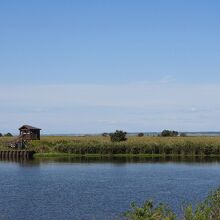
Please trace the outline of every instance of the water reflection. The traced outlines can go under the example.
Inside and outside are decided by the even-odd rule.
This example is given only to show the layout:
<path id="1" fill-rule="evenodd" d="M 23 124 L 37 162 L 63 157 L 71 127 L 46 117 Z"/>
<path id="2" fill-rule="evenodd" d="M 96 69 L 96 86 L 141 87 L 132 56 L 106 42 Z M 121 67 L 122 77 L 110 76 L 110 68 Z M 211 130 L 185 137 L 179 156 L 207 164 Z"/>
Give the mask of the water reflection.
<path id="1" fill-rule="evenodd" d="M 28 162 L 34 162 L 39 161 L 40 163 L 49 162 L 58 162 L 73 163 L 117 163 L 121 164 L 126 163 L 158 163 L 156 162 L 163 163 L 171 163 L 169 162 L 179 163 L 220 163 L 220 157 L 173 157 L 137 157 L 115 157 L 111 156 L 107 157 L 106 156 L 104 157 L 64 157 L 44 158 L 38 158 Z"/>
<path id="2" fill-rule="evenodd" d="M 201 164 L 208 163 L 220 163 L 220 157 L 216 156 L 210 157 L 203 157 L 177 156 L 155 157 L 148 157 L 130 156 L 126 157 L 122 156 L 100 156 L 94 157 L 96 156 L 89 157 L 83 156 L 75 157 L 71 157 L 65 156 L 67 157 L 44 157 L 33 159 L 19 159 L 15 158 L 11 159 L 0 159 L 0 163 L 8 163 L 6 162 L 14 163 L 18 163 L 19 165 L 26 166 L 40 166 L 40 164 L 53 163 L 112 163 L 116 164 L 121 165 L 128 163 L 185 163 L 190 164 L 203 163 Z"/>

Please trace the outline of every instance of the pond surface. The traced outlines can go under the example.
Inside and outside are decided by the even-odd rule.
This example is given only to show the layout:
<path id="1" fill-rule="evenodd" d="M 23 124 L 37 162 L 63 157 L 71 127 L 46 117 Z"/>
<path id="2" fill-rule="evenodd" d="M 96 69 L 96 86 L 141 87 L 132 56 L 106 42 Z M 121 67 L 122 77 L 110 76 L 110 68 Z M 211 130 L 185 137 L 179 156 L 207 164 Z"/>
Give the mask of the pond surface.
<path id="1" fill-rule="evenodd" d="M 142 204 L 146 200 L 151 198 L 158 202 L 164 202 L 170 205 L 176 212 L 180 213 L 184 203 L 190 202 L 194 204 L 206 197 L 209 191 L 214 189 L 220 185 L 220 163 L 217 159 L 201 160 L 197 159 L 184 161 L 179 159 L 178 160 L 168 159 L 114 159 L 97 160 L 93 159 L 79 159 L 45 159 L 21 162 L 0 161 L 0 219 L 12 220 L 16 219 L 21 220 L 47 220 L 98 219 L 117 219 L 122 213 L 128 209 L 132 201 Z"/>

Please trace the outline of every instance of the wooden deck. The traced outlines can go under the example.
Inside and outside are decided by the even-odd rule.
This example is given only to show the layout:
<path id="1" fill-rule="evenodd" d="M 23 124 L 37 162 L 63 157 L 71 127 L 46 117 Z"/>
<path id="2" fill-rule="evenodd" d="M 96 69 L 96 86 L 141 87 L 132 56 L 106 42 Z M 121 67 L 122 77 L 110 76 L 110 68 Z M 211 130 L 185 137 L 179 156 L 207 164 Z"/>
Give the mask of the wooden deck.
<path id="1" fill-rule="evenodd" d="M 3 150 L 5 151 L 0 151 L 0 159 L 32 159 L 35 152 L 34 151 L 22 150 Z"/>

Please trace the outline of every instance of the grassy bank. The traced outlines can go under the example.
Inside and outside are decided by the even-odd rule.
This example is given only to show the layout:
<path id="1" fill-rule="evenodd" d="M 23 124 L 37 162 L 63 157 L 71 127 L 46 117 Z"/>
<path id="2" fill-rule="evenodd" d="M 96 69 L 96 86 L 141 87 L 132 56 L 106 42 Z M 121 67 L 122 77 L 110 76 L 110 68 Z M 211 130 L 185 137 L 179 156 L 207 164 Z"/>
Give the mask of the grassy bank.
<path id="1" fill-rule="evenodd" d="M 220 137 L 129 137 L 127 141 L 121 142 L 111 142 L 109 137 L 96 136 L 80 137 L 56 137 L 42 137 L 40 141 L 33 141 L 28 144 L 28 149 L 36 151 L 38 156 L 52 156 L 81 155 L 118 155 L 135 156 L 135 155 L 148 157 L 146 156 L 180 155 L 187 156 L 205 156 L 220 155 Z M 11 140 L 8 138 L 0 138 L 0 148 L 4 148 L 4 142 Z"/>

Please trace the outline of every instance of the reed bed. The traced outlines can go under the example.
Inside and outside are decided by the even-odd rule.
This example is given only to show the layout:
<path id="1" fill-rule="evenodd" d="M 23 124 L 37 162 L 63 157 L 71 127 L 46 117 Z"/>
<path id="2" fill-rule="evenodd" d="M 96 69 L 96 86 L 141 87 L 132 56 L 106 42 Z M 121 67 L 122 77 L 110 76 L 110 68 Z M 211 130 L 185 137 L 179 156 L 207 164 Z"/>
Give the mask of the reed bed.
<path id="1" fill-rule="evenodd" d="M 109 137 L 96 136 L 78 137 L 54 137 L 44 137 L 39 141 L 33 141 L 28 144 L 28 148 L 40 153 L 57 153 L 80 154 L 138 154 L 161 155 L 189 155 L 194 156 L 198 155 L 203 156 L 216 155 L 220 155 L 220 137 L 129 137 L 127 141 L 121 142 L 111 142 Z"/>
<path id="2" fill-rule="evenodd" d="M 220 155 L 220 137 L 148 137 L 128 137 L 127 141 L 119 142 L 111 142 L 109 137 L 95 136 L 76 137 L 50 136 L 43 136 L 40 141 L 32 141 L 28 143 L 27 148 L 31 150 L 34 150 L 38 153 L 56 153 L 79 154 L 131 154 L 166 155 L 183 155 L 198 156 Z M 2 137 L 0 140 L 0 149 L 5 149 L 6 147 L 5 143 L 10 142 L 14 138 Z"/>
<path id="3" fill-rule="evenodd" d="M 8 149 L 7 145 L 8 147 L 8 143 L 9 143 L 15 139 L 16 138 L 10 137 L 0 137 L 0 150 L 7 150 Z"/>

